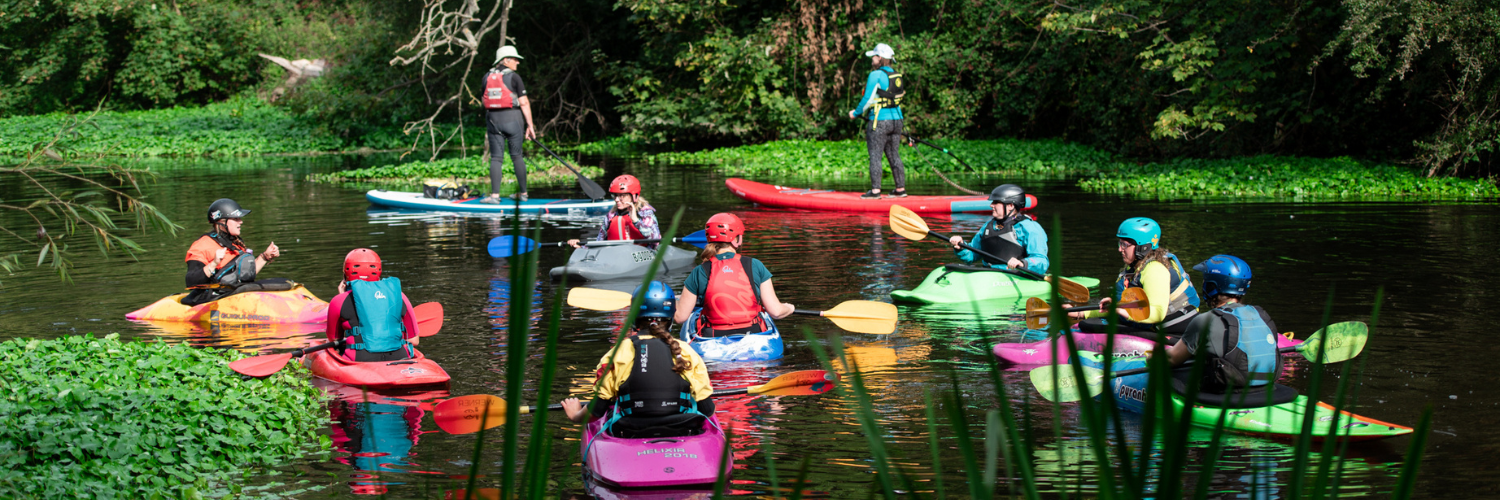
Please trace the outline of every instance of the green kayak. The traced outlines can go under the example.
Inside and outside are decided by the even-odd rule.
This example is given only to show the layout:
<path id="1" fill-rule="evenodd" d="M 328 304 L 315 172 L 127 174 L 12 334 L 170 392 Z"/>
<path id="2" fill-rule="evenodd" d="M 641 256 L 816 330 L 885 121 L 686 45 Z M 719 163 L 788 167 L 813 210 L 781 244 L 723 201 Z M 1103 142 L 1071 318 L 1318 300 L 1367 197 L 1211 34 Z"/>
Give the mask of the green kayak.
<path id="1" fill-rule="evenodd" d="M 1038 296 L 1049 294 L 1050 283 L 1018 276 L 992 268 L 953 264 L 935 268 L 914 290 L 897 290 L 890 293 L 894 302 L 920 304 L 946 304 L 989 301 L 997 299 Z M 1087 277 L 1072 277 L 1071 280 L 1089 288 L 1098 287 L 1099 280 Z"/>

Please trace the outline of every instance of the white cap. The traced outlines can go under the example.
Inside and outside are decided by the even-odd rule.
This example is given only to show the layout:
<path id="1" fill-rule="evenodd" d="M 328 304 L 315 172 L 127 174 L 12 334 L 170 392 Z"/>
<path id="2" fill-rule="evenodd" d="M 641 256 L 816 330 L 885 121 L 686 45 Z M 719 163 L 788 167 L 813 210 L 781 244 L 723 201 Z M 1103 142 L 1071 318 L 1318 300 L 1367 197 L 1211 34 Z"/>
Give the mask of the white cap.
<path id="1" fill-rule="evenodd" d="M 497 64 L 504 59 L 508 57 L 512 57 L 518 59 L 525 59 L 521 56 L 520 56 L 514 46 L 508 45 L 500 47 L 497 51 L 496 62 Z"/>
<path id="2" fill-rule="evenodd" d="M 866 52 L 864 55 L 868 57 L 873 56 L 879 56 L 888 59 L 894 59 L 894 50 L 889 45 L 882 43 L 876 45 L 874 49 Z"/>

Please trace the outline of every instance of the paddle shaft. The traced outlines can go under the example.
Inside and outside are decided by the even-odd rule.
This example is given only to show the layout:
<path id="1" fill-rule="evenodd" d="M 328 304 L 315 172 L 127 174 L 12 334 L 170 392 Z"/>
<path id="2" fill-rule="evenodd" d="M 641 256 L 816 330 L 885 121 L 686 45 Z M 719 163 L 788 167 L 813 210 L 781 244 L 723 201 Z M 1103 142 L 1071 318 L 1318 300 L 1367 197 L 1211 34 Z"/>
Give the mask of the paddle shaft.
<path id="1" fill-rule="evenodd" d="M 721 396 L 747 394 L 752 387 L 742 387 L 738 388 L 715 390 L 711 396 Z M 524 406 L 520 407 L 520 414 L 536 413 L 539 410 L 560 410 L 564 408 L 561 404 L 553 404 L 546 407 Z"/>
<path id="2" fill-rule="evenodd" d="M 1138 368 L 1120 371 L 1110 374 L 1111 378 L 1141 374 L 1149 372 L 1149 367 Z M 1288 353 L 1298 351 L 1302 344 L 1278 348 L 1278 353 Z M 1193 364 L 1193 360 L 1188 360 L 1172 369 L 1187 367 Z"/>
<path id="3" fill-rule="evenodd" d="M 914 143 L 918 143 L 940 151 L 946 154 L 971 171 L 977 173 L 978 171 L 955 154 L 946 148 L 941 147 L 907 133 L 901 131 L 901 135 Z M 859 114 L 859 117 L 867 121 L 872 119 Z M 971 192 L 971 194 L 981 194 L 977 192 Z"/>
<path id="4" fill-rule="evenodd" d="M 995 268 L 1003 272 L 1019 275 L 1025 277 L 1043 282 L 1046 278 L 1039 274 L 1024 268 L 1019 269 L 999 268 Z M 971 251 L 983 257 L 986 257 L 995 261 L 1003 261 L 998 257 L 971 246 L 966 243 L 959 243 L 960 247 Z M 942 233 L 928 229 L 928 235 L 937 237 L 945 241 L 950 239 L 950 237 Z"/>
<path id="5" fill-rule="evenodd" d="M 531 140 L 541 147 L 545 151 L 556 159 L 576 175 L 579 179 L 580 186 L 586 194 L 592 199 L 597 200 L 604 199 L 606 196 L 604 189 L 591 179 L 586 177 L 568 162 L 554 152 L 538 139 L 534 138 Z"/>
<path id="6" fill-rule="evenodd" d="M 1147 301 L 1131 301 L 1119 303 L 1114 307 L 1121 309 L 1136 308 L 1149 305 Z M 1063 309 L 1064 312 L 1085 312 L 1099 309 L 1098 305 L 1085 305 L 1066 308 Z M 1028 310 L 1028 314 L 1035 313 L 1040 314 L 1050 312 L 1050 307 L 1032 310 Z"/>

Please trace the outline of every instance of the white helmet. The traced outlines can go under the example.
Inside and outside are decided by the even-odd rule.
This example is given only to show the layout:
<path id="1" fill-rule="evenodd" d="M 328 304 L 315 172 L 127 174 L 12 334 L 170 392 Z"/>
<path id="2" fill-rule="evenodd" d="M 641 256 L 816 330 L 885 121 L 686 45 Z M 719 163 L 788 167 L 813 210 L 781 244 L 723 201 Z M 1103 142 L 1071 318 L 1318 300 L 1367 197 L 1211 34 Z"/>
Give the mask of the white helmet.
<path id="1" fill-rule="evenodd" d="M 512 57 L 518 59 L 525 59 L 521 56 L 520 56 L 514 46 L 507 45 L 499 48 L 496 54 L 496 64 L 498 64 L 507 57 Z"/>

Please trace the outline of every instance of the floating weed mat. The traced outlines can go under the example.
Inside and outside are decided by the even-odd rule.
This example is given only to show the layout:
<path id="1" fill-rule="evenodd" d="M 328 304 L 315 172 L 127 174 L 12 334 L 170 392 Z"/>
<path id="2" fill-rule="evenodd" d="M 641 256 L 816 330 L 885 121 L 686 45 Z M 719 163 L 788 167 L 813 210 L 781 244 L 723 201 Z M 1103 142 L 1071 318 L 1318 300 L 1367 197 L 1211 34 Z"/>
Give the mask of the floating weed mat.
<path id="1" fill-rule="evenodd" d="M 418 161 L 322 174 L 311 175 L 308 179 L 321 182 L 353 183 L 363 186 L 385 188 L 411 188 L 418 191 L 424 179 L 456 180 L 461 184 L 466 184 L 475 189 L 489 185 L 489 163 L 480 155 L 473 155 L 466 158 L 450 158 L 433 161 Z M 577 180 L 577 176 L 560 163 L 550 157 L 528 156 L 526 160 L 528 176 L 528 186 L 537 185 L 566 184 Z M 583 175 L 592 178 L 602 177 L 605 172 L 600 167 L 579 165 L 575 164 Z M 503 163 L 504 182 L 509 185 L 515 183 L 514 168 L 508 156 Z"/>
<path id="2" fill-rule="evenodd" d="M 664 153 L 651 156 L 651 162 L 717 164 L 720 171 L 732 174 L 777 175 L 818 178 L 868 178 L 868 154 L 863 140 L 834 141 L 783 140 L 763 144 L 724 148 L 688 153 Z M 990 140 L 928 140 L 954 153 L 981 173 L 1051 177 L 1093 174 L 1111 166 L 1112 158 L 1109 154 L 1086 146 L 1050 140 L 994 139 Z M 909 178 L 932 177 L 932 167 L 951 173 L 972 173 L 941 151 L 925 146 L 901 148 L 900 153 Z"/>
<path id="3" fill-rule="evenodd" d="M 1082 180 L 1078 185 L 1087 191 L 1159 198 L 1225 198 L 1264 197 L 1297 201 L 1317 199 L 1483 199 L 1500 197 L 1500 187 L 1493 180 L 1423 177 L 1417 170 L 1389 165 L 1371 164 L 1344 157 L 1331 159 L 1261 156 L 1249 158 L 1225 159 L 1185 159 L 1139 165 L 1123 164 L 1096 177 Z"/>
<path id="4" fill-rule="evenodd" d="M 226 366 L 243 354 L 159 343 L 120 342 L 115 333 L 100 339 L 88 335 L 49 340 L 16 339 L 0 343 L 0 482 L 0 498 L 187 498 L 246 494 L 255 489 L 239 486 L 250 468 L 271 466 L 330 448 L 330 441 L 316 432 L 329 418 L 321 391 L 307 383 L 307 370 L 296 362 L 268 378 L 245 380 Z"/>

